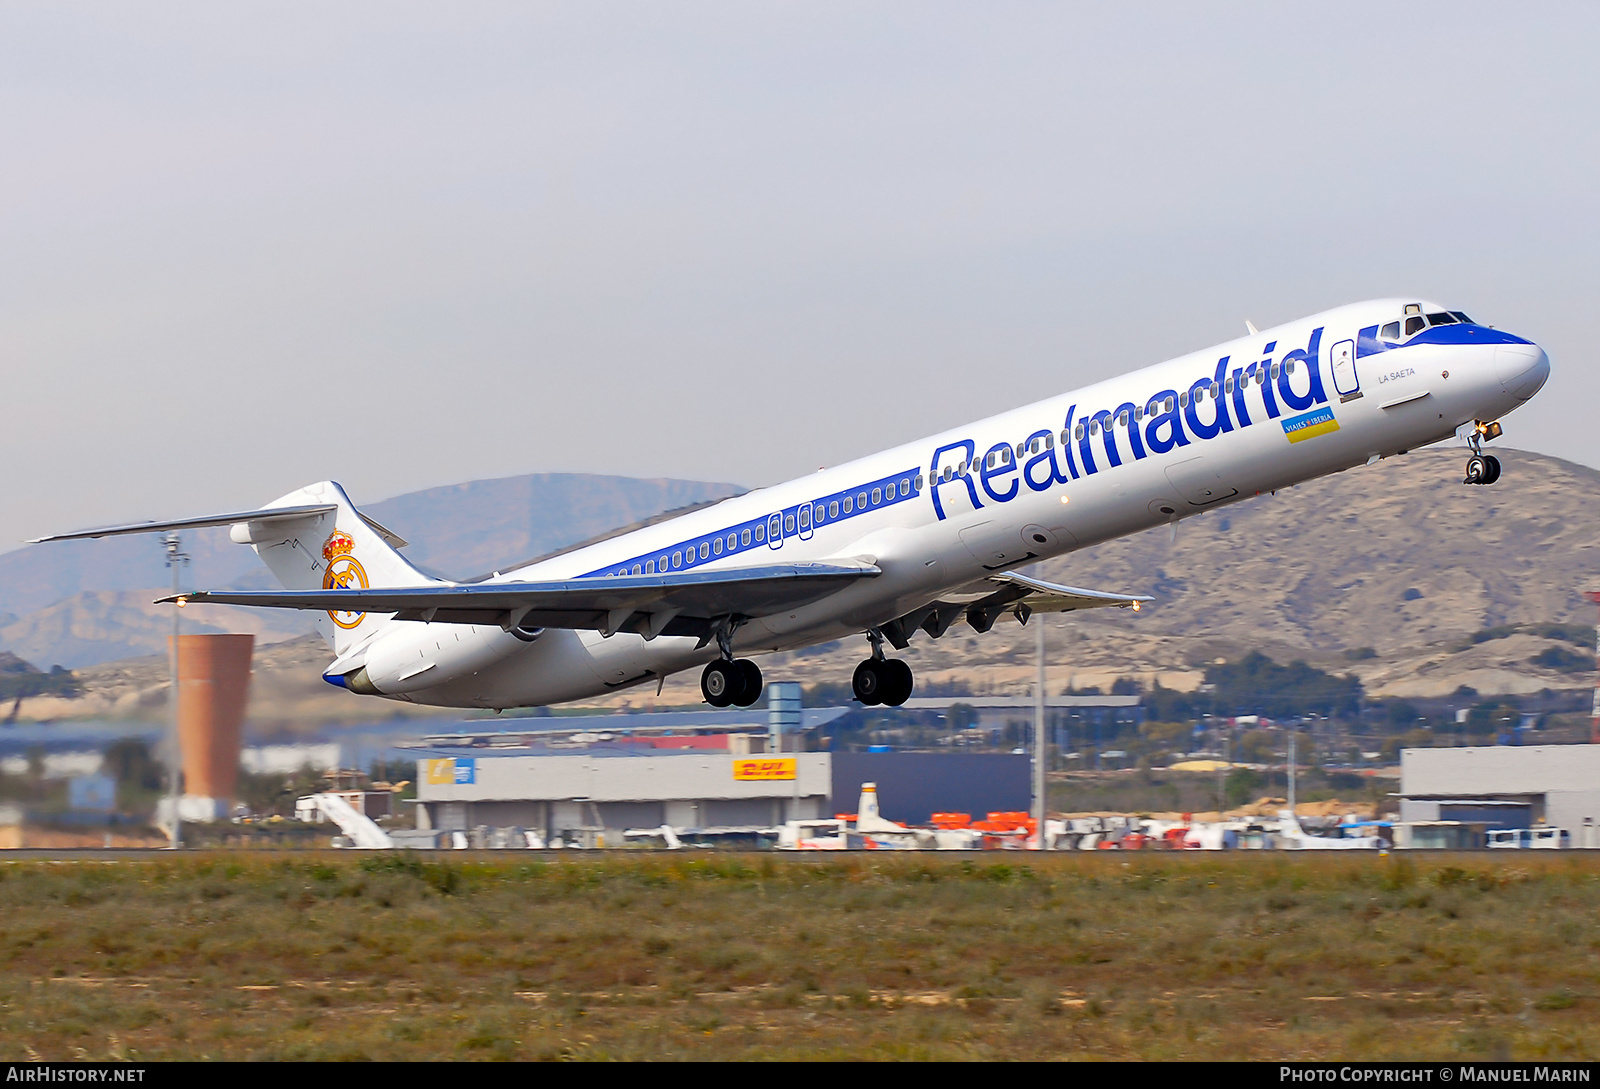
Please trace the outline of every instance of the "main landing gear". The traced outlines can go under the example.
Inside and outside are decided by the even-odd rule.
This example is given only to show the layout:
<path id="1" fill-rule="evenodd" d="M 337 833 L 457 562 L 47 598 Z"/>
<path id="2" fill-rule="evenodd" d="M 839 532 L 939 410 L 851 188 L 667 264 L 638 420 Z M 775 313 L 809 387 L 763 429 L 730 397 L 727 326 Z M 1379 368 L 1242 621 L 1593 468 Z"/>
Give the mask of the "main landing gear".
<path id="1" fill-rule="evenodd" d="M 701 683 L 703 698 L 713 707 L 722 708 L 731 705 L 746 707 L 758 702 L 763 689 L 763 678 L 759 667 L 750 659 L 719 659 L 708 664 L 702 674 Z"/>
<path id="2" fill-rule="evenodd" d="M 1486 423 L 1478 422 L 1467 439 L 1473 452 L 1467 464 L 1464 483 L 1471 485 L 1492 485 L 1499 479 L 1501 474 L 1501 464 L 1498 458 L 1492 455 L 1483 455 L 1481 449 L 1482 440 L 1496 438 L 1504 432 L 1499 422 Z"/>
<path id="3" fill-rule="evenodd" d="M 894 707 L 900 706 L 911 696 L 914 686 L 913 672 L 903 660 L 883 658 L 882 635 L 870 630 L 867 634 L 873 645 L 873 655 L 859 664 L 854 673 L 852 681 L 853 694 L 860 703 L 867 706 L 882 705 Z"/>

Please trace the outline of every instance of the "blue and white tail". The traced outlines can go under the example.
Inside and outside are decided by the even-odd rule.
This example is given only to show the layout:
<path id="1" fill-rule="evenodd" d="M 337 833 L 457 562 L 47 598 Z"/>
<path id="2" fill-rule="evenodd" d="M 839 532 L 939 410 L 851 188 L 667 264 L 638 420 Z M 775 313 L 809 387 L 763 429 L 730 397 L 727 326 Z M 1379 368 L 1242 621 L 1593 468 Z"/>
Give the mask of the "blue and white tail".
<path id="1" fill-rule="evenodd" d="M 298 517 L 254 519 L 233 524 L 230 531 L 232 541 L 251 545 L 286 590 L 386 587 L 411 587 L 441 584 L 439 580 L 417 570 L 398 551 L 406 542 L 359 512 L 338 483 L 326 481 L 303 487 L 266 505 L 261 513 L 283 508 L 323 508 Z M 389 621 L 388 614 L 341 612 L 314 612 L 318 628 L 338 655 L 360 643 Z"/>

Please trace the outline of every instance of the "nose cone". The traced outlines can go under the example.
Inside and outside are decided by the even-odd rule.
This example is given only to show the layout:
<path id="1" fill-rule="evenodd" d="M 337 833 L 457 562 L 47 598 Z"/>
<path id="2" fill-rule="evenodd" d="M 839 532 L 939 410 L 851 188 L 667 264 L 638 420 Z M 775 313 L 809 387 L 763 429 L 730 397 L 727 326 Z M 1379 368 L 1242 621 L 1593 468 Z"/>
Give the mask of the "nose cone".
<path id="1" fill-rule="evenodd" d="M 1528 401 L 1539 391 L 1548 379 L 1550 366 L 1547 354 L 1534 343 L 1498 344 L 1495 350 L 1495 368 L 1505 391 L 1521 401 Z"/>

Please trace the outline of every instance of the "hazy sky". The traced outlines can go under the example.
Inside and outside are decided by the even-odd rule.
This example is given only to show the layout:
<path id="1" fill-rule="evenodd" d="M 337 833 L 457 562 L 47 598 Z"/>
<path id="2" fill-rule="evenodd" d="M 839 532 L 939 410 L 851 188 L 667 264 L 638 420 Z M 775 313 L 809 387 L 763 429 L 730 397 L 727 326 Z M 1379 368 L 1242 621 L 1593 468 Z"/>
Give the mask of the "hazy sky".
<path id="1" fill-rule="evenodd" d="M 92 524 L 253 506 L 323 477 L 341 480 L 359 502 L 464 479 L 554 470 L 769 483 L 1240 334 L 1246 317 L 1262 326 L 1361 298 L 1400 294 L 1436 299 L 1545 345 L 1554 373 L 1542 395 L 1506 421 L 1506 443 L 1600 466 L 1593 411 L 1600 388 L 1586 334 L 1600 294 L 1599 8 L 1592 5 L 691 4 L 31 4 L 0 5 L 0 362 L 5 378 L 0 542 Z"/>

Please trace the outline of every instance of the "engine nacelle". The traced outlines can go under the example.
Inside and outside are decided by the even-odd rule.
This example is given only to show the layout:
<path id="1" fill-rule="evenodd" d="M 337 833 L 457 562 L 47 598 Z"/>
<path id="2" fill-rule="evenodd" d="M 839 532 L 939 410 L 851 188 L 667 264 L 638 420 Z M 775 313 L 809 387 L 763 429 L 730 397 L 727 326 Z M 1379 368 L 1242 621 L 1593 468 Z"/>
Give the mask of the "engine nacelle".
<path id="1" fill-rule="evenodd" d="M 496 626 L 409 622 L 396 622 L 367 648 L 360 667 L 337 677 L 329 675 L 326 679 L 363 695 L 405 695 L 471 676 L 515 653 L 529 648 L 529 632 L 508 633 Z"/>

